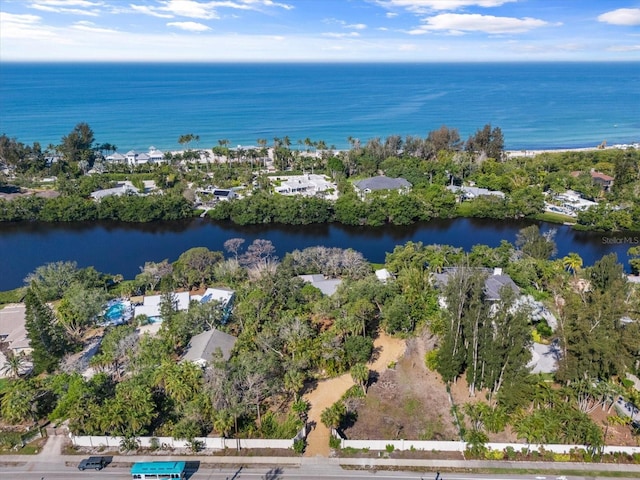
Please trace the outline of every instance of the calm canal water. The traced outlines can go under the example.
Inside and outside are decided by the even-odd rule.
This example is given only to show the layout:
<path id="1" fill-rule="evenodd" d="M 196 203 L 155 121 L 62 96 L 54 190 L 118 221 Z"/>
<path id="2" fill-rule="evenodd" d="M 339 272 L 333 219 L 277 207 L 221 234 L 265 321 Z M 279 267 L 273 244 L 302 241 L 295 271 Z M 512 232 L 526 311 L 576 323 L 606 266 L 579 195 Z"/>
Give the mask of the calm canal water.
<path id="1" fill-rule="evenodd" d="M 475 244 L 484 244 L 495 247 L 504 239 L 514 244 L 518 230 L 531 223 L 524 221 L 500 221 L 464 218 L 449 220 L 441 220 L 401 227 L 393 226 L 377 227 L 349 227 L 338 224 L 327 224 L 306 226 L 260 225 L 242 227 L 228 223 L 217 223 L 204 219 L 174 222 L 156 222 L 151 224 L 93 223 L 58 224 L 36 223 L 0 224 L 0 292 L 22 286 L 24 278 L 38 266 L 54 261 L 76 261 L 80 267 L 93 266 L 100 272 L 122 275 L 126 278 L 134 278 L 146 261 L 176 260 L 181 253 L 193 247 L 204 246 L 212 250 L 223 250 L 223 242 L 230 238 L 241 237 L 246 239 L 245 247 L 257 238 L 272 240 L 280 257 L 293 250 L 320 245 L 331 247 L 350 248 L 361 252 L 369 261 L 383 263 L 386 253 L 409 241 L 431 244 L 448 244 L 468 250 Z M 576 251 L 583 258 L 585 265 L 589 265 L 607 253 L 616 252 L 620 261 L 628 268 L 626 250 L 640 240 L 640 233 L 608 234 L 589 232 L 576 232 L 569 227 L 542 223 L 541 230 L 557 229 L 556 239 L 559 258 Z"/>

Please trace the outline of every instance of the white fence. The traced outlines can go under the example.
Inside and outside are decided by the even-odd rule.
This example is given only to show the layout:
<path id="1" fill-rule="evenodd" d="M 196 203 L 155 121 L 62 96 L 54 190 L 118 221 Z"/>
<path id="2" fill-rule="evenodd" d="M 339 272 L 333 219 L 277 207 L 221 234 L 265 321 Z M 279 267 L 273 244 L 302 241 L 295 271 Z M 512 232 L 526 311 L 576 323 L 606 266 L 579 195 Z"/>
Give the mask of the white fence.
<path id="1" fill-rule="evenodd" d="M 283 449 L 293 448 L 294 439 L 232 439 L 217 437 L 198 437 L 193 440 L 201 442 L 203 448 L 213 450 L 223 450 L 227 448 L 236 449 L 251 449 L 260 448 Z M 71 440 L 74 446 L 80 447 L 103 448 L 119 448 L 122 441 L 122 437 L 99 436 L 75 436 L 71 435 Z M 171 437 L 135 437 L 141 448 L 150 448 L 153 444 L 153 438 L 157 439 L 155 446 L 164 449 L 175 449 L 188 448 L 189 443 L 186 439 L 178 440 Z"/>
<path id="2" fill-rule="evenodd" d="M 366 449 L 377 451 L 382 451 L 386 450 L 388 445 L 392 445 L 394 450 L 403 451 L 408 450 L 412 450 L 452 452 L 464 452 L 467 448 L 467 443 L 460 441 L 428 441 L 406 440 L 348 440 L 343 438 L 334 430 L 332 430 L 332 435 L 341 439 L 341 448 Z M 486 443 L 485 447 L 491 450 L 498 451 L 503 451 L 510 447 L 519 453 L 523 449 L 527 449 L 533 451 L 539 451 L 543 449 L 546 451 L 563 454 L 568 454 L 572 450 L 583 449 L 587 450 L 589 447 L 582 445 L 532 444 L 530 445 L 518 443 Z M 614 453 L 618 452 L 628 454 L 640 453 L 640 447 L 618 446 L 605 446 L 602 453 Z"/>
<path id="3" fill-rule="evenodd" d="M 256 449 L 260 448 L 277 449 L 292 449 L 295 441 L 306 437 L 306 428 L 303 427 L 293 439 L 233 439 L 218 437 L 198 437 L 193 440 L 200 442 L 204 449 L 214 450 L 235 449 Z M 123 437 L 100 436 L 77 436 L 69 434 L 73 445 L 79 447 L 102 448 L 119 448 L 121 444 Z M 186 439 L 178 440 L 171 437 L 136 437 L 138 444 L 142 448 L 158 447 L 162 449 L 175 449 L 188 448 L 189 443 Z"/>

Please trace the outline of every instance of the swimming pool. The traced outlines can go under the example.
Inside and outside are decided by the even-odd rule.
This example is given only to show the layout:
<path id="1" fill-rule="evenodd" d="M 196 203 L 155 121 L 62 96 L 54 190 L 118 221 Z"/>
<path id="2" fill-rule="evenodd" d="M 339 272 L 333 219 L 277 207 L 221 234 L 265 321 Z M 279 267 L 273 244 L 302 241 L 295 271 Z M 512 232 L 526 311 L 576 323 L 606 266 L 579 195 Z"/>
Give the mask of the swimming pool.
<path id="1" fill-rule="evenodd" d="M 109 320 L 116 320 L 122 318 L 124 315 L 125 309 L 125 305 L 121 302 L 112 305 L 105 311 L 104 317 Z"/>
<path id="2" fill-rule="evenodd" d="M 103 325 L 119 325 L 131 319 L 133 315 L 132 308 L 130 302 L 122 300 L 115 300 L 108 303 L 103 316 L 104 320 Z"/>

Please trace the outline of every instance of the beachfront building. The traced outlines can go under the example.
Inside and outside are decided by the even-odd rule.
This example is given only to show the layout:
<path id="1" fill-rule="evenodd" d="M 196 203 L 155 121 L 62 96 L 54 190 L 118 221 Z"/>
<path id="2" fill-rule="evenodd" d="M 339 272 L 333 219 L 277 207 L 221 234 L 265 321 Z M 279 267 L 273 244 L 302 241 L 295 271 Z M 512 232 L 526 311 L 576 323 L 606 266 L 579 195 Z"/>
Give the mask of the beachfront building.
<path id="1" fill-rule="evenodd" d="M 278 193 L 284 195 L 294 195 L 311 196 L 322 195 L 329 198 L 337 192 L 337 184 L 333 183 L 325 175 L 309 174 L 290 176 L 281 176 L 269 177 L 271 184 L 274 185 L 274 190 Z"/>
<path id="2" fill-rule="evenodd" d="M 130 150 L 124 154 L 118 152 L 114 152 L 104 158 L 107 162 L 121 163 L 125 163 L 131 166 L 136 166 L 151 163 L 160 163 L 164 162 L 164 153 L 152 146 L 147 153 L 143 152 L 138 152 L 134 150 Z"/>
<path id="3" fill-rule="evenodd" d="M 408 193 L 413 185 L 405 179 L 400 177 L 396 178 L 381 175 L 365 179 L 354 182 L 354 187 L 360 198 L 364 198 L 370 193 L 384 191 L 392 191 L 394 190 L 400 193 Z"/>
<path id="4" fill-rule="evenodd" d="M 457 195 L 461 201 L 468 200 L 484 196 L 495 196 L 500 198 L 504 198 L 505 194 L 500 191 L 494 191 L 479 187 L 471 186 L 460 186 L 450 185 L 446 187 L 446 189 Z"/>

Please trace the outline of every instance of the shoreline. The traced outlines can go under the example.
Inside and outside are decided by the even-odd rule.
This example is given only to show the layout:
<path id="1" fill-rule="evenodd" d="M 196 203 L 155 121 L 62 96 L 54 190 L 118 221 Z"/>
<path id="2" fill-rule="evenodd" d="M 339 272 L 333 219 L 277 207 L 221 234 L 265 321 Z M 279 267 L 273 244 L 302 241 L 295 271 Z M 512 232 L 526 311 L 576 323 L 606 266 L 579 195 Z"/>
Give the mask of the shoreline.
<path id="1" fill-rule="evenodd" d="M 602 147 L 597 146 L 591 147 L 558 148 L 540 149 L 504 150 L 504 152 L 509 158 L 522 157 L 533 157 L 540 154 L 547 153 L 579 152 L 614 150 L 623 150 L 630 148 L 640 149 L 640 143 L 633 143 L 629 144 L 618 144 Z"/>

